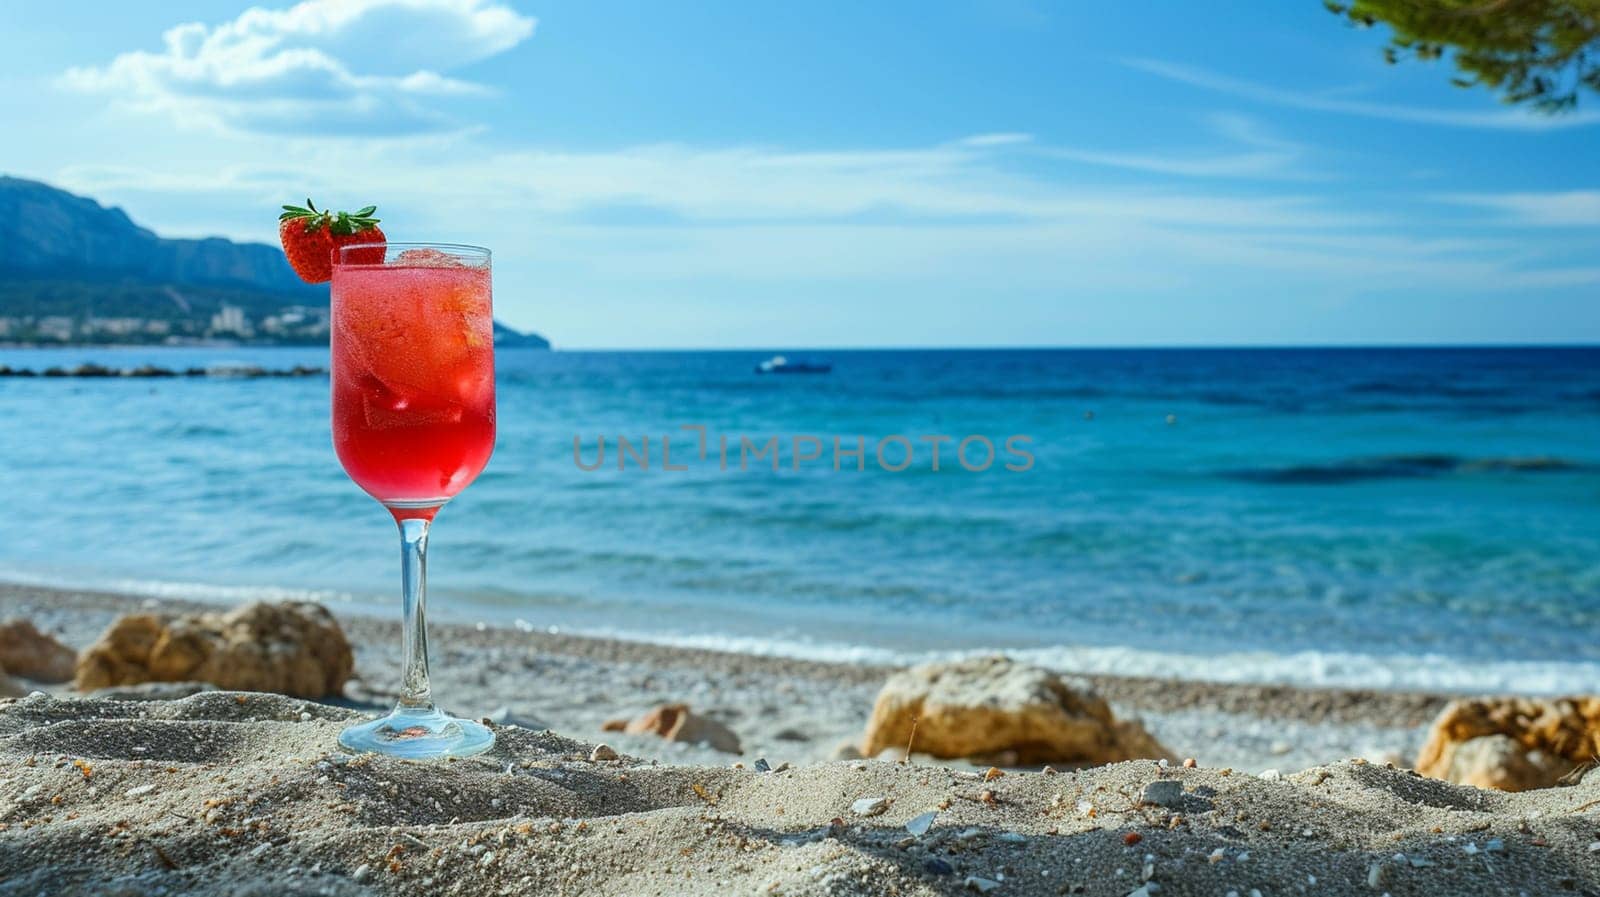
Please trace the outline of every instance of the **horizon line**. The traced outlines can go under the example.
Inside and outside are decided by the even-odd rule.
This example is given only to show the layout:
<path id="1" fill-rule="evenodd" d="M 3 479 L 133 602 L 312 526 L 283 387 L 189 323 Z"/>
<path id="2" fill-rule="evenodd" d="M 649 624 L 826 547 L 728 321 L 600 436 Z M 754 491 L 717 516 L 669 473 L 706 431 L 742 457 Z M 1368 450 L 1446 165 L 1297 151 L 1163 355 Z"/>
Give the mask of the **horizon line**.
<path id="1" fill-rule="evenodd" d="M 1544 342 L 1449 342 L 1295 343 L 1091 344 L 941 345 L 739 346 L 630 347 L 622 346 L 593 346 L 565 347 L 554 344 L 540 351 L 567 352 L 787 352 L 950 351 L 1240 351 L 1404 349 L 1428 350 L 1495 349 L 1600 349 L 1600 341 L 1580 341 L 1566 342 L 1548 341 Z"/>

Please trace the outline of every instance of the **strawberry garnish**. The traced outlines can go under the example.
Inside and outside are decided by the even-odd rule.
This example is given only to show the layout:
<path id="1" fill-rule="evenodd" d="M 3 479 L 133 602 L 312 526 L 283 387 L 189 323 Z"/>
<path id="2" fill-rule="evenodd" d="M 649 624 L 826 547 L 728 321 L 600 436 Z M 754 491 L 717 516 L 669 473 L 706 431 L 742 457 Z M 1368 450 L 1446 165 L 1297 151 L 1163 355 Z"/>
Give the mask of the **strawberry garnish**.
<path id="1" fill-rule="evenodd" d="M 373 216 L 376 210 L 375 206 L 365 207 L 353 213 L 317 210 L 309 197 L 304 207 L 285 204 L 280 218 L 280 237 L 287 259 L 299 277 L 309 283 L 324 283 L 331 279 L 334 252 L 340 247 L 353 244 L 386 243 L 386 237 L 378 226 L 379 220 Z M 358 264 L 382 264 L 386 251 L 382 245 L 353 251 L 346 256 L 344 262 Z"/>

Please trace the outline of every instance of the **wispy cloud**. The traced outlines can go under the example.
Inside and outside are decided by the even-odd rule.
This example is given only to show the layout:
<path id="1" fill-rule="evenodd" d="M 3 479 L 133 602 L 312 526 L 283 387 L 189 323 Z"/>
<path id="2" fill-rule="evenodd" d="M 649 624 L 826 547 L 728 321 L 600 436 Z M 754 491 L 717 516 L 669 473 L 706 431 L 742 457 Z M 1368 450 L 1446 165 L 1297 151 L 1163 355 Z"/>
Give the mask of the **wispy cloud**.
<path id="1" fill-rule="evenodd" d="M 798 152 L 768 147 L 708 147 L 667 143 L 591 152 L 539 149 L 464 153 L 456 149 L 394 143 L 354 157 L 309 146 L 283 148 L 271 163 L 236 165 L 201 177 L 186 168 L 82 167 L 59 171 L 61 183 L 97 195 L 186 191 L 209 202 L 232 194 L 231 206 L 268 205 L 272 196 L 389 197 L 387 219 L 403 227 L 406 208 L 427 209 L 428 221 L 464 239 L 493 239 L 536 246 L 546 259 L 566 246 L 570 262 L 638 276 L 784 278 L 840 277 L 914 279 L 931 275 L 1024 278 L 1043 282 L 1150 288 L 1221 267 L 1280 278 L 1287 286 L 1309 276 L 1355 288 L 1418 285 L 1487 292 L 1532 283 L 1593 283 L 1594 267 L 1574 268 L 1521 240 L 1495 236 L 1418 237 L 1430 230 L 1411 213 L 1354 210 L 1316 194 L 1221 189 L 1185 179 L 1167 185 L 1084 187 L 1060 170 L 1019 172 L 1003 163 L 1015 146 L 977 147 L 954 141 L 901 149 Z M 501 222 L 491 234 L 474 230 L 489 220 Z"/>
<path id="2" fill-rule="evenodd" d="M 478 138 L 439 136 L 371 144 L 349 154 L 324 142 L 277 141 L 269 152 L 243 148 L 228 166 L 198 170 L 192 160 L 152 157 L 109 165 L 59 167 L 47 179 L 126 206 L 137 219 L 166 234 L 271 240 L 276 204 L 308 194 L 337 206 L 378 201 L 392 238 L 448 238 L 494 246 L 502 305 L 512 321 L 547 328 L 569 345 L 760 343 L 781 339 L 822 344 L 863 332 L 885 342 L 1027 341 L 1189 340 L 1224 315 L 1243 333 L 1277 333 L 1271 321 L 1336 320 L 1343 302 L 1439 293 L 1512 302 L 1537 291 L 1577 293 L 1600 283 L 1590 246 L 1580 239 L 1516 233 L 1461 216 L 1444 220 L 1429 196 L 1398 196 L 1376 208 L 1338 193 L 1195 176 L 1110 182 L 1087 163 L 1040 154 L 1059 148 L 1035 141 L 984 144 L 957 139 L 901 148 L 796 151 L 776 146 L 652 144 L 591 151 L 553 148 L 497 149 Z M 1095 334 L 1063 323 L 1061 307 L 1105 308 L 1133 330 Z M 1339 338 L 1358 340 L 1384 332 L 1350 324 Z M 1248 121 L 1213 121 L 1214 130 L 1251 129 Z M 641 305 L 671 306 L 682 313 L 651 315 Z M 638 317 L 643 330 L 617 324 Z"/>
<path id="3" fill-rule="evenodd" d="M 1375 224 L 1376 218 L 1329 209 L 1310 195 L 1288 193 L 1255 196 L 1159 186 L 1080 187 L 1068 175 L 1083 168 L 1074 151 L 1029 143 L 1024 151 L 1037 163 L 1022 173 L 1007 163 L 1018 150 L 1012 143 L 977 145 L 958 140 L 924 147 L 803 152 L 760 146 L 711 147 L 679 144 L 651 144 L 604 151 L 537 149 L 468 152 L 445 145 L 392 144 L 353 154 L 329 153 L 318 147 L 280 146 L 272 165 L 235 164 L 207 174 L 104 165 L 68 167 L 59 174 L 64 183 L 87 192 L 129 189 L 265 192 L 275 189 L 412 194 L 427 190 L 430 202 L 485 204 L 524 215 L 587 217 L 598 210 L 641 210 L 689 225 L 714 226 L 768 223 L 877 222 L 924 227 L 1078 220 L 1100 223 L 1128 222 L 1222 229 L 1334 229 Z M 307 164 L 295 165 L 296 153 L 306 153 Z"/>
<path id="4" fill-rule="evenodd" d="M 961 145 L 980 147 L 1026 144 L 1034 140 L 1031 134 L 1016 132 L 1001 132 L 969 136 L 957 142 Z"/>
<path id="5" fill-rule="evenodd" d="M 1253 101 L 1271 105 L 1419 124 L 1466 128 L 1537 131 L 1588 126 L 1600 123 L 1600 112 L 1588 111 L 1550 115 L 1519 108 L 1480 112 L 1437 109 L 1346 99 L 1327 93 L 1296 91 L 1262 84 L 1179 63 L 1143 58 L 1129 58 L 1121 61 L 1127 66 L 1173 81 Z"/>
<path id="6" fill-rule="evenodd" d="M 1307 172 L 1299 164 L 1307 154 L 1304 145 L 1275 136 L 1252 118 L 1229 114 L 1216 114 L 1205 118 L 1210 130 L 1228 144 L 1218 148 L 1201 147 L 1192 142 L 1178 150 L 1093 150 L 1075 147 L 1046 147 L 1039 150 L 1041 154 L 1060 159 L 1139 172 L 1184 177 L 1276 180 L 1281 179 L 1321 179 L 1324 175 Z"/>
<path id="7" fill-rule="evenodd" d="M 251 8 L 224 25 L 182 24 L 166 31 L 161 52 L 136 51 L 120 54 L 104 66 L 71 68 L 60 79 L 70 89 L 107 95 L 136 108 L 167 114 L 183 126 L 208 126 L 247 132 L 310 135 L 326 133 L 404 134 L 451 129 L 461 125 L 443 109 L 444 100 L 490 93 L 487 87 L 440 73 L 506 51 L 532 35 L 536 22 L 493 0 L 307 0 L 284 10 Z"/>
<path id="8" fill-rule="evenodd" d="M 1440 198 L 1450 202 L 1482 208 L 1500 213 L 1506 223 L 1528 226 L 1589 228 L 1600 227 L 1600 190 L 1574 190 L 1572 191 L 1450 194 Z"/>

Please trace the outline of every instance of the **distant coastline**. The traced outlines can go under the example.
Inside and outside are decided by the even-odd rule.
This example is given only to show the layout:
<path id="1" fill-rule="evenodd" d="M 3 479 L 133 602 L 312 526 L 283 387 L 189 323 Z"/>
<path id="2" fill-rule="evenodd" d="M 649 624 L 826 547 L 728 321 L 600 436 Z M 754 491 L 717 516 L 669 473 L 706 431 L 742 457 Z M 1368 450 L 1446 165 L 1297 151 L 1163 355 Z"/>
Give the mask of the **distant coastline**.
<path id="1" fill-rule="evenodd" d="M 70 329 L 57 332 L 61 335 L 46 337 L 35 334 L 25 339 L 0 339 L 0 349 L 75 348 L 111 349 L 128 348 L 268 348 L 279 347 L 310 348 L 325 347 L 329 342 L 324 318 L 322 326 L 308 332 L 277 335 L 223 336 L 198 335 L 188 336 L 171 335 L 167 329 L 130 328 L 114 334 Z M 497 321 L 494 326 L 494 339 L 496 347 L 550 349 L 550 341 L 537 334 L 518 331 Z M 0 327 L 10 319 L 0 318 Z"/>
<path id="2" fill-rule="evenodd" d="M 277 246 L 213 238 L 197 240 L 164 238 L 135 224 L 123 211 L 36 181 L 0 176 L 0 348 L 120 347 L 325 347 L 330 333 L 327 289 L 300 281 Z M 546 339 L 495 323 L 495 345 L 549 348 Z"/>

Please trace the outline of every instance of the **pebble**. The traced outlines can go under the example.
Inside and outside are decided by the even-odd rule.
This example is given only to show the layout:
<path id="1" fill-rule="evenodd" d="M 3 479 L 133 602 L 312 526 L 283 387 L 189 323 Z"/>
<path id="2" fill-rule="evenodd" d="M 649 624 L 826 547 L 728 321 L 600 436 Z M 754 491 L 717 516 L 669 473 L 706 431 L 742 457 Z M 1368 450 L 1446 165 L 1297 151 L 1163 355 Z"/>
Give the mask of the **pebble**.
<path id="1" fill-rule="evenodd" d="M 304 711 L 299 714 L 299 720 L 302 722 L 308 722 L 313 719 L 313 715 L 309 712 L 304 712 Z"/>
<path id="2" fill-rule="evenodd" d="M 1280 740 L 1272 743 L 1269 748 L 1270 753 L 1277 755 L 1283 755 L 1289 753 L 1293 748 L 1289 742 Z"/>
<path id="3" fill-rule="evenodd" d="M 930 873 L 936 875 L 948 875 L 954 872 L 953 866 L 949 863 L 941 859 L 933 858 L 926 861 L 923 865 L 924 869 Z"/>
<path id="4" fill-rule="evenodd" d="M 853 802 L 850 808 L 853 814 L 861 816 L 875 816 L 884 812 L 888 807 L 888 799 L 884 797 L 864 797 Z"/>
<path id="5" fill-rule="evenodd" d="M 352 881 L 359 883 L 366 879 L 370 872 L 370 864 L 362 864 L 353 871 L 351 875 Z"/>
<path id="6" fill-rule="evenodd" d="M 1175 780 L 1162 779 L 1150 782 L 1143 790 L 1141 797 L 1141 804 L 1159 806 L 1174 809 L 1181 807 L 1184 799 L 1184 791 L 1181 783 Z"/>
<path id="7" fill-rule="evenodd" d="M 593 748 L 589 757 L 591 762 L 611 761 L 619 759 L 618 753 L 608 745 L 602 743 L 597 745 Z"/>
<path id="8" fill-rule="evenodd" d="M 908 832 L 914 836 L 920 837 L 930 830 L 937 816 L 937 812 L 930 811 L 915 817 L 906 823 L 905 827 Z"/>
<path id="9" fill-rule="evenodd" d="M 124 796 L 130 798 L 138 797 L 149 794 L 156 790 L 155 784 L 147 784 L 131 788 L 124 792 Z"/>
<path id="10" fill-rule="evenodd" d="M 1271 768 L 1262 771 L 1258 777 L 1266 781 L 1277 781 L 1281 780 L 1282 776 L 1281 772 L 1275 768 Z"/>
<path id="11" fill-rule="evenodd" d="M 1160 886 L 1155 882 L 1147 882 L 1141 886 L 1128 894 L 1127 897 L 1150 897 L 1155 894 L 1160 890 Z"/>
<path id="12" fill-rule="evenodd" d="M 1367 886 L 1374 889 L 1382 888 L 1389 880 L 1391 867 L 1386 863 L 1380 861 L 1372 863 L 1369 868 L 1367 879 Z"/>
<path id="13" fill-rule="evenodd" d="M 758 758 L 753 765 L 755 771 L 763 773 L 771 771 L 771 767 L 765 758 Z"/>
<path id="14" fill-rule="evenodd" d="M 976 876 L 969 876 L 964 880 L 963 885 L 966 889 L 980 893 L 987 893 L 999 887 L 1000 883 L 997 881 Z"/>

